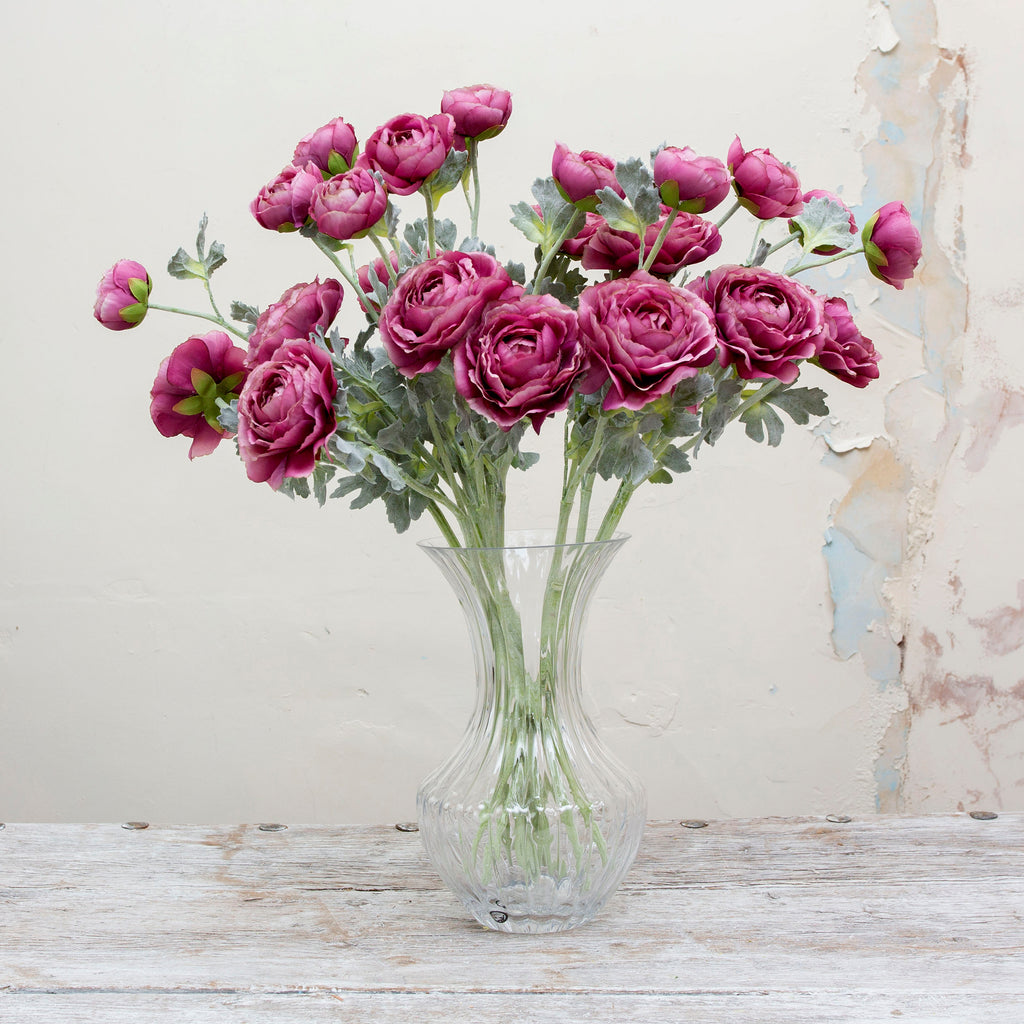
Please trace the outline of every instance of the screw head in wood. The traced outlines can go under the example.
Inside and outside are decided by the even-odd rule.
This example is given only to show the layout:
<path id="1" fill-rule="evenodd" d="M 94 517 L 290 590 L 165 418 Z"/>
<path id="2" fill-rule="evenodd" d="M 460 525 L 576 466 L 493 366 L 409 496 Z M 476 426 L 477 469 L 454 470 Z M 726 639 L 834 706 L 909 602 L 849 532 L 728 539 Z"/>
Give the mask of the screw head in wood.
<path id="1" fill-rule="evenodd" d="M 851 817 L 847 815 L 837 814 L 830 814 L 826 816 L 826 821 L 833 823 L 848 823 L 852 821 Z"/>
<path id="2" fill-rule="evenodd" d="M 978 820 L 993 820 L 998 818 L 998 814 L 991 811 L 972 811 L 969 816 L 973 819 Z"/>
<path id="3" fill-rule="evenodd" d="M 411 833 L 420 831 L 417 822 L 400 822 L 395 825 L 395 829 L 401 832 Z"/>
<path id="4" fill-rule="evenodd" d="M 694 829 L 704 828 L 708 826 L 708 822 L 700 819 L 687 819 L 680 822 L 683 827 Z"/>
<path id="5" fill-rule="evenodd" d="M 286 830 L 289 826 L 279 823 L 262 823 L 257 826 L 258 830 L 265 832 L 277 832 Z"/>
<path id="6" fill-rule="evenodd" d="M 142 821 L 131 821 L 122 823 L 121 828 L 128 830 L 143 830 L 149 828 L 149 823 Z"/>

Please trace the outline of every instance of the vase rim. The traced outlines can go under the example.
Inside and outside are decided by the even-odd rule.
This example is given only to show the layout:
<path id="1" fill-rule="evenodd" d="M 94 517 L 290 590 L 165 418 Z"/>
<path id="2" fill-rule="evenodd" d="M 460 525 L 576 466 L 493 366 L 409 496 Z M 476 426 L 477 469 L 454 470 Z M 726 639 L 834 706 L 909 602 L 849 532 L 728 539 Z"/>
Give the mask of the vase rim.
<path id="1" fill-rule="evenodd" d="M 432 537 L 417 542 L 417 546 L 427 551 L 499 551 L 528 549 L 561 549 L 590 548 L 602 546 L 620 546 L 631 537 L 630 533 L 618 531 L 609 538 L 601 540 L 571 541 L 556 542 L 556 531 L 549 529 L 540 530 L 523 530 L 507 531 L 504 545 L 452 546 L 444 537 Z"/>

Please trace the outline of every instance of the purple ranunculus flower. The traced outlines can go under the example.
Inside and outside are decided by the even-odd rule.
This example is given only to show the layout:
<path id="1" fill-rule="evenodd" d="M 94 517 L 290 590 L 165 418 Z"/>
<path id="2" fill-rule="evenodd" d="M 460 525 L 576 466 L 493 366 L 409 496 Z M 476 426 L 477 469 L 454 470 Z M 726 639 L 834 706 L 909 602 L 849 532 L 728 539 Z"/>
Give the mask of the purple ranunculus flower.
<path id="1" fill-rule="evenodd" d="M 830 191 L 819 189 L 814 189 L 803 194 L 804 205 L 816 198 L 824 198 L 840 206 L 848 215 L 851 236 L 856 234 L 856 223 L 853 213 L 841 198 Z M 813 254 L 825 256 L 838 254 L 842 250 L 836 246 L 819 246 L 811 250 Z M 790 221 L 788 226 L 791 232 L 795 230 L 800 231 L 799 226 L 794 221 Z"/>
<path id="2" fill-rule="evenodd" d="M 581 259 L 588 243 L 600 227 L 607 224 L 604 218 L 593 212 L 586 212 L 584 225 L 574 237 L 566 240 L 561 247 L 561 252 L 575 259 Z M 541 208 L 535 207 L 539 214 Z"/>
<path id="3" fill-rule="evenodd" d="M 680 380 L 694 376 L 716 359 L 717 341 L 711 309 L 693 293 L 641 272 L 625 277 L 592 285 L 581 292 L 578 313 L 581 330 L 589 347 L 590 371 L 579 390 L 595 392 L 607 381 L 611 383 L 603 404 L 605 410 L 621 408 L 636 410 L 671 391 Z"/>
<path id="4" fill-rule="evenodd" d="M 322 181 L 322 174 L 316 165 L 310 162 L 303 166 L 291 165 L 285 168 L 270 182 L 262 188 L 250 204 L 250 212 L 262 227 L 283 232 L 292 231 L 302 227 L 308 219 L 310 202 L 314 190 Z"/>
<path id="5" fill-rule="evenodd" d="M 495 258 L 484 252 L 449 251 L 410 268 L 403 273 L 382 312 L 378 326 L 383 345 L 393 364 L 404 376 L 409 377 L 435 369 L 446 353 L 456 346 L 478 323 L 486 305 L 500 299 L 514 298 L 521 292 Z"/>
<path id="6" fill-rule="evenodd" d="M 870 272 L 884 282 L 902 291 L 905 281 L 912 278 L 922 252 L 921 237 L 910 216 L 909 212 L 903 203 L 896 201 L 883 205 L 868 221 L 862 232 L 865 255 Z"/>
<path id="7" fill-rule="evenodd" d="M 148 300 L 152 287 L 152 281 L 145 268 L 136 261 L 124 259 L 114 264 L 103 276 L 97 288 L 97 295 L 94 307 L 94 318 L 110 330 L 122 330 L 136 327 L 144 318 L 148 309 Z"/>
<path id="8" fill-rule="evenodd" d="M 676 216 L 649 272 L 656 276 L 670 277 L 682 267 L 701 262 L 718 251 L 723 241 L 716 224 L 681 210 Z M 619 272 L 628 272 L 637 269 L 639 264 L 639 237 L 635 233 L 613 229 L 599 217 L 599 224 L 582 247 L 582 266 L 590 270 L 613 270 Z M 662 205 L 662 218 L 645 231 L 645 253 L 651 250 L 671 211 L 668 206 Z"/>
<path id="9" fill-rule="evenodd" d="M 476 85 L 447 91 L 443 94 L 440 111 L 453 117 L 456 149 L 465 150 L 465 139 L 487 140 L 496 136 L 505 128 L 510 116 L 512 106 L 510 92 L 487 85 Z"/>
<path id="10" fill-rule="evenodd" d="M 313 282 L 296 284 L 286 291 L 277 302 L 269 306 L 261 313 L 249 338 L 247 365 L 252 366 L 270 359 L 280 345 L 293 340 L 307 340 L 318 327 L 326 331 L 337 315 L 342 302 L 343 294 L 340 283 L 330 278 L 321 283 L 317 277 Z"/>
<path id="11" fill-rule="evenodd" d="M 340 240 L 364 237 L 380 220 L 386 212 L 388 201 L 384 187 L 379 179 L 367 170 L 356 169 L 322 182 L 314 189 L 310 206 L 310 214 L 320 232 L 333 238 Z"/>
<path id="12" fill-rule="evenodd" d="M 227 433 L 217 420 L 220 409 L 217 398 L 229 402 L 238 395 L 247 375 L 244 350 L 234 344 L 226 333 L 216 330 L 203 335 L 191 337 L 176 347 L 168 358 L 162 362 L 151 391 L 151 417 L 159 432 L 166 437 L 182 435 L 193 438 L 189 453 L 190 459 L 211 453 Z"/>
<path id="13" fill-rule="evenodd" d="M 854 321 L 845 300 L 839 297 L 828 297 L 823 301 L 828 331 L 825 341 L 817 358 L 818 365 L 840 379 L 858 388 L 863 388 L 879 376 L 878 363 L 880 357 L 872 341 L 861 334 Z"/>
<path id="14" fill-rule="evenodd" d="M 745 150 L 737 136 L 728 151 L 728 164 L 733 177 L 733 183 L 739 202 L 757 218 L 766 220 L 782 216 L 791 216 L 800 212 L 803 206 L 803 197 L 798 177 L 795 171 L 772 155 L 768 149 Z"/>
<path id="15" fill-rule="evenodd" d="M 287 477 L 305 477 L 313 471 L 318 454 L 334 433 L 336 420 L 333 404 L 338 387 L 330 355 L 312 342 L 296 340 L 283 345 L 269 361 L 260 364 L 250 372 L 238 400 L 238 445 L 248 478 L 255 482 L 267 482 L 276 491 Z"/>
<path id="16" fill-rule="evenodd" d="M 299 167 L 311 162 L 325 174 L 331 176 L 342 174 L 350 170 L 354 162 L 357 148 L 357 141 L 354 129 L 339 116 L 315 131 L 303 137 L 297 145 L 294 152 L 293 163 Z"/>
<path id="17" fill-rule="evenodd" d="M 455 385 L 470 407 L 507 430 L 524 418 L 529 418 L 538 434 L 545 418 L 567 407 L 574 384 L 586 367 L 576 313 L 549 294 L 523 296 L 487 306 L 479 324 L 453 351 Z"/>
<path id="18" fill-rule="evenodd" d="M 723 201 L 730 189 L 730 174 L 724 164 L 716 158 L 699 156 L 689 147 L 680 148 L 666 146 L 656 154 L 653 163 L 654 184 L 661 190 L 663 201 L 671 207 L 677 207 L 691 213 L 702 213 L 712 210 Z"/>
<path id="19" fill-rule="evenodd" d="M 822 298 L 795 280 L 760 267 L 723 265 L 687 287 L 705 300 L 713 311 L 721 345 L 719 357 L 722 366 L 735 365 L 738 375 L 744 379 L 776 378 L 785 383 L 792 383 L 798 375 L 798 361 L 814 357 L 821 349 L 829 333 Z"/>
<path id="20" fill-rule="evenodd" d="M 450 115 L 442 113 L 428 117 L 406 113 L 392 118 L 374 132 L 366 142 L 364 154 L 370 167 L 381 174 L 388 190 L 397 195 L 409 195 L 415 192 L 440 168 L 453 146 L 454 138 L 454 122 Z"/>
<path id="21" fill-rule="evenodd" d="M 572 152 L 562 143 L 557 143 L 552 160 L 552 176 L 559 187 L 569 201 L 576 204 L 585 204 L 592 209 L 596 205 L 595 194 L 600 188 L 609 187 L 621 196 L 625 194 L 615 176 L 615 163 L 611 157 L 591 151 Z"/>

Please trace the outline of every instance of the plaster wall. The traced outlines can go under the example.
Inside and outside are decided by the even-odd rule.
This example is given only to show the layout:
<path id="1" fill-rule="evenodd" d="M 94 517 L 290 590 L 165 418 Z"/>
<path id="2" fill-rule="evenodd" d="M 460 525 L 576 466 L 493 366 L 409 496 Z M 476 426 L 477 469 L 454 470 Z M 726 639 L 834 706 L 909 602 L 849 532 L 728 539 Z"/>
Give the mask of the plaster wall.
<path id="1" fill-rule="evenodd" d="M 40 2 L 10 14 L 0 85 L 11 100 L 2 165 L 7 187 L 0 366 L 0 816 L 8 820 L 385 821 L 413 817 L 415 783 L 454 747 L 473 702 L 470 656 L 456 600 L 414 542 L 434 532 L 425 522 L 396 537 L 380 510 L 293 503 L 247 481 L 228 446 L 189 464 L 184 441 L 162 439 L 148 421 L 148 390 L 160 360 L 193 329 L 189 322 L 153 313 L 137 331 L 107 334 L 90 317 L 96 279 L 119 257 L 149 266 L 161 303 L 197 307 L 202 294 L 161 271 L 205 211 L 230 260 L 214 279 L 220 297 L 266 306 L 292 284 L 331 270 L 308 242 L 262 231 L 247 214 L 248 199 L 287 162 L 298 137 L 340 113 L 364 136 L 394 112 L 435 110 L 443 89 L 484 80 L 511 88 L 516 106 L 506 133 L 483 148 L 484 234 L 504 255 L 531 258 L 505 213 L 549 167 L 554 141 L 629 157 L 666 141 L 723 156 L 734 134 L 797 165 L 804 186 L 841 189 L 862 223 L 884 200 L 903 198 L 920 223 L 927 253 L 918 280 L 899 293 L 839 263 L 817 284 L 847 297 L 883 355 L 881 381 L 862 392 L 817 377 L 831 393 L 832 416 L 806 428 L 791 426 L 778 450 L 728 434 L 681 482 L 639 494 L 623 523 L 634 537 L 610 570 L 591 618 L 587 666 L 595 718 L 618 754 L 643 772 L 653 817 L 1008 808 L 1024 805 L 1024 590 L 1020 530 L 1024 358 L 1017 354 L 1024 286 L 1010 248 L 1021 235 L 1020 212 L 1006 199 L 1006 170 L 1023 154 L 1014 101 L 1022 82 L 1014 47 L 1024 15 L 1010 0 L 976 4 L 939 0 L 738 2 L 701 12 L 699 32 L 680 3 L 588 4 L 585 13 L 531 1 L 471 18 L 398 2 L 385 17 L 360 5 L 312 0 L 289 12 L 242 0 L 172 5 Z M 530 526 L 550 518 L 557 498 L 559 430 L 547 429 L 541 467 L 520 479 L 511 522 Z M 735 217 L 728 244 L 744 255 L 753 224 Z M 356 333 L 360 319 L 350 297 L 341 315 L 343 333 Z"/>

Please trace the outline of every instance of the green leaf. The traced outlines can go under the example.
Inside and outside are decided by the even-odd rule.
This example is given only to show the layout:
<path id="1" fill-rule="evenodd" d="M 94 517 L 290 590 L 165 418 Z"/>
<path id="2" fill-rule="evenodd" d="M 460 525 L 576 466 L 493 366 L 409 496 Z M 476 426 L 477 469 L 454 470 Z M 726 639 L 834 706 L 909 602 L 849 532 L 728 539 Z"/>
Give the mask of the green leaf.
<path id="1" fill-rule="evenodd" d="M 334 475 L 335 471 L 334 466 L 321 463 L 316 466 L 312 475 L 313 485 L 313 494 L 317 501 L 320 507 L 325 506 L 327 499 L 327 487 L 328 483 Z"/>
<path id="2" fill-rule="evenodd" d="M 761 442 L 764 438 L 766 432 L 769 446 L 775 447 L 781 443 L 784 429 L 783 421 L 766 401 L 757 403 L 744 410 L 740 417 L 745 426 L 747 436 L 757 442 Z"/>
<path id="3" fill-rule="evenodd" d="M 397 465 L 383 453 L 377 452 L 370 452 L 370 460 L 386 479 L 392 490 L 397 493 L 405 490 L 407 486 Z"/>
<path id="4" fill-rule="evenodd" d="M 190 377 L 191 383 L 197 395 L 212 400 L 217 396 L 217 383 L 215 379 L 204 371 L 197 367 L 193 367 L 190 372 Z"/>
<path id="5" fill-rule="evenodd" d="M 227 261 L 224 251 L 224 245 L 218 241 L 214 241 L 204 261 L 208 277 L 210 275 Z"/>
<path id="6" fill-rule="evenodd" d="M 352 475 L 342 477 L 338 480 L 337 485 L 331 493 L 329 498 L 341 498 L 363 487 L 366 481 L 362 477 Z"/>
<path id="7" fill-rule="evenodd" d="M 232 319 L 238 322 L 247 323 L 254 325 L 257 323 L 259 312 L 258 308 L 236 300 L 232 300 L 230 307 L 230 315 Z"/>
<path id="8" fill-rule="evenodd" d="M 740 395 L 743 384 L 734 378 L 724 378 L 718 385 L 714 393 L 706 398 L 702 408 L 702 429 L 704 433 L 704 441 L 713 446 L 723 432 L 740 402 Z"/>
<path id="9" fill-rule="evenodd" d="M 443 164 L 426 183 L 425 188 L 429 189 L 435 205 L 439 199 L 460 184 L 468 162 L 468 152 L 451 149 L 448 154 Z"/>
<path id="10" fill-rule="evenodd" d="M 638 486 L 656 469 L 654 455 L 637 434 L 623 430 L 607 429 L 596 464 L 598 473 L 606 480 L 614 477 Z"/>
<path id="11" fill-rule="evenodd" d="M 150 290 L 148 282 L 144 279 L 138 278 L 130 278 L 128 282 L 129 291 L 138 303 L 146 304 Z"/>
<path id="12" fill-rule="evenodd" d="M 542 245 L 546 237 L 544 224 L 543 220 L 530 205 L 525 202 L 519 202 L 511 207 L 513 215 L 509 222 L 527 237 L 529 241 L 537 245 Z"/>
<path id="13" fill-rule="evenodd" d="M 540 207 L 543 230 L 542 240 L 538 241 L 545 253 L 564 232 L 568 232 L 567 237 L 573 235 L 585 221 L 585 214 L 564 198 L 553 178 L 537 179 L 530 190 Z"/>
<path id="14" fill-rule="evenodd" d="M 443 249 L 448 250 L 454 250 L 458 235 L 458 228 L 454 221 L 443 219 L 435 222 L 435 239 L 438 246 Z"/>
<path id="15" fill-rule="evenodd" d="M 657 484 L 669 484 L 673 482 L 673 478 L 667 470 L 663 469 L 658 469 L 648 478 L 649 482 Z"/>
<path id="16" fill-rule="evenodd" d="M 639 235 L 645 230 L 646 225 L 642 224 L 636 213 L 628 203 L 618 196 L 616 192 L 608 186 L 597 191 L 599 201 L 596 212 L 615 230 L 630 232 Z"/>
<path id="17" fill-rule="evenodd" d="M 198 395 L 192 395 L 181 400 L 172 407 L 172 411 L 181 415 L 188 416 L 199 415 L 203 413 L 204 407 L 203 399 Z"/>
<path id="18" fill-rule="evenodd" d="M 205 211 L 200 222 L 199 228 L 196 240 L 196 247 L 198 256 L 201 261 L 204 259 L 205 235 L 206 229 L 208 225 L 208 218 Z"/>
<path id="19" fill-rule="evenodd" d="M 829 411 L 826 401 L 827 396 L 825 391 L 819 388 L 800 387 L 779 389 L 766 396 L 766 401 L 786 412 L 795 423 L 802 425 L 807 424 L 810 418 L 827 415 Z"/>
<path id="20" fill-rule="evenodd" d="M 202 280 L 207 279 L 207 271 L 203 264 L 192 259 L 183 248 L 179 248 L 168 262 L 167 271 L 173 278 L 184 279 L 196 278 Z"/>
<path id="21" fill-rule="evenodd" d="M 405 437 L 408 425 L 400 420 L 398 420 L 377 432 L 375 439 L 377 444 L 385 450 L 398 454 L 407 454 L 411 453 L 410 440 Z"/>
<path id="22" fill-rule="evenodd" d="M 383 496 L 388 519 L 394 527 L 397 533 L 401 534 L 407 530 L 411 523 L 411 518 L 408 495 L 403 493 L 388 493 Z"/>
<path id="23" fill-rule="evenodd" d="M 663 454 L 659 461 L 660 465 L 676 473 L 683 473 L 689 471 L 691 467 L 688 455 L 675 445 L 670 445 Z"/>
<path id="24" fill-rule="evenodd" d="M 617 163 L 615 171 L 616 177 L 643 228 L 638 234 L 642 234 L 646 227 L 656 222 L 661 217 L 661 200 L 658 190 L 654 187 L 652 175 L 645 164 L 638 158 L 632 158 L 628 161 Z"/>
<path id="25" fill-rule="evenodd" d="M 851 248 L 857 240 L 857 235 L 850 230 L 850 214 L 839 204 L 824 197 L 816 197 L 805 203 L 800 213 L 791 218 L 793 224 L 802 234 L 801 242 L 806 253 L 815 249 L 835 247 L 843 250 Z"/>

